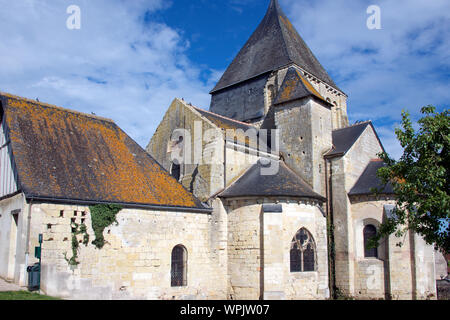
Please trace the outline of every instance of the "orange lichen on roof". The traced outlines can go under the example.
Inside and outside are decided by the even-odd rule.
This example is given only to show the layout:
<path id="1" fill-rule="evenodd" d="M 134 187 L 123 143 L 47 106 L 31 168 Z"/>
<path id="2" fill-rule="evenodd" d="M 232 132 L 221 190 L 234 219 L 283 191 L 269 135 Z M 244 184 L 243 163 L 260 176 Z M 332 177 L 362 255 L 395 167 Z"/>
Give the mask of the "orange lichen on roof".
<path id="1" fill-rule="evenodd" d="M 10 133 L 13 155 L 18 170 L 19 180 L 24 191 L 28 195 L 61 199 L 84 200 L 106 202 L 198 208 L 202 207 L 200 201 L 185 189 L 173 178 L 146 152 L 111 120 L 81 113 L 42 103 L 5 94 L 1 94 L 6 123 Z"/>
<path id="2" fill-rule="evenodd" d="M 297 99 L 304 98 L 310 96 L 314 96 L 328 104 L 325 98 L 314 88 L 312 84 L 301 75 L 299 70 L 295 68 L 291 67 L 288 71 L 283 82 L 279 93 L 276 99 L 275 104 L 286 102 Z"/>
<path id="3" fill-rule="evenodd" d="M 285 82 L 285 86 L 280 94 L 280 98 L 283 100 L 287 100 L 291 99 L 292 94 L 296 85 L 297 85 L 298 81 L 295 79 L 290 79 L 286 81 Z"/>
<path id="4" fill-rule="evenodd" d="M 298 69 L 297 72 L 300 78 L 307 89 L 313 94 L 319 98 L 324 101 L 326 101 L 326 99 L 312 86 L 310 82 L 306 80 L 303 76 L 300 75 Z"/>

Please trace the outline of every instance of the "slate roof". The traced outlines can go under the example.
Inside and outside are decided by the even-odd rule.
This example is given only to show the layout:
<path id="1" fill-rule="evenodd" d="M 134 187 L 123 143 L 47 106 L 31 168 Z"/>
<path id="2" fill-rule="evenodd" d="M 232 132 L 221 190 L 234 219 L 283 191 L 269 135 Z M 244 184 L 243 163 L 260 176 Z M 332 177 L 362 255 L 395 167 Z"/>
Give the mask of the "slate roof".
<path id="1" fill-rule="evenodd" d="M 364 131 L 368 126 L 372 125 L 370 121 L 368 122 L 364 122 L 348 127 L 336 130 L 335 129 L 332 133 L 333 149 L 324 156 L 329 157 L 340 156 L 345 155 L 359 138 Z"/>
<path id="2" fill-rule="evenodd" d="M 318 99 L 324 102 L 328 105 L 332 105 L 326 101 L 326 100 L 300 73 L 296 68 L 290 67 L 281 86 L 277 96 L 275 99 L 274 104 L 275 105 L 308 97 L 313 97 Z"/>
<path id="3" fill-rule="evenodd" d="M 194 109 L 213 123 L 220 128 L 225 129 L 241 129 L 245 131 L 251 129 L 255 129 L 257 128 L 249 124 L 232 119 L 224 116 L 220 115 L 192 106 Z"/>
<path id="4" fill-rule="evenodd" d="M 271 0 L 267 13 L 260 24 L 244 46 L 227 69 L 211 93 L 221 90 L 225 88 L 250 79 L 268 72 L 271 72 L 293 63 L 297 65 L 321 80 L 337 89 L 339 89 L 303 40 L 293 26 L 282 10 L 277 0 Z"/>
<path id="5" fill-rule="evenodd" d="M 185 189 L 146 152 L 111 120 L 81 113 L 7 94 L 0 93 L 0 100 L 11 141 L 12 154 L 17 168 L 20 186 L 27 198 L 93 202 L 148 205 L 175 208 L 206 209 L 203 204 Z"/>
<path id="6" fill-rule="evenodd" d="M 259 129 L 252 125 L 242 122 L 220 115 L 192 106 L 190 106 L 218 127 L 225 130 L 234 130 L 233 138 L 235 142 L 242 145 L 251 146 L 256 148 L 260 150 L 270 151 L 269 147 L 265 145 L 261 145 L 262 141 L 259 141 Z M 253 130 L 253 133 L 257 140 L 252 140 L 253 135 L 245 135 L 251 131 L 248 130 Z M 244 130 L 241 132 L 235 130 L 237 130 Z"/>
<path id="7" fill-rule="evenodd" d="M 322 201 L 326 200 L 322 196 L 314 192 L 310 186 L 299 176 L 286 166 L 285 162 L 279 161 L 279 172 L 275 175 L 262 175 L 261 170 L 266 166 L 260 161 L 248 170 L 238 179 L 231 185 L 218 195 L 220 197 L 225 198 L 244 197 L 267 196 L 279 197 L 284 196 L 316 199 Z"/>
<path id="8" fill-rule="evenodd" d="M 354 186 L 349 193 L 349 195 L 368 195 L 373 194 L 372 189 L 374 188 L 383 190 L 382 194 L 394 194 L 393 189 L 391 184 L 389 182 L 385 187 L 377 175 L 377 171 L 381 168 L 385 166 L 385 164 L 381 159 L 377 159 L 371 161 Z"/>

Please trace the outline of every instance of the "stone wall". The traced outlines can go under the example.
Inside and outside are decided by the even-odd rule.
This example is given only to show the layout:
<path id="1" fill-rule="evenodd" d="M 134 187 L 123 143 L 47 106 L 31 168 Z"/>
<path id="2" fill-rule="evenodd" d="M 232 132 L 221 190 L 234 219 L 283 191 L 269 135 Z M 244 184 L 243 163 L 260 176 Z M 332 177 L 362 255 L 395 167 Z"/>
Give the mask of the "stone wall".
<path id="1" fill-rule="evenodd" d="M 229 293 L 229 298 L 236 300 L 258 300 L 261 296 L 260 269 L 261 271 L 261 226 L 260 222 L 261 216 L 261 205 L 249 200 L 241 200 L 239 201 L 234 201 L 227 206 L 228 218 L 228 255 Z"/>
<path id="2" fill-rule="evenodd" d="M 332 134 L 331 111 L 310 98 L 301 100 L 287 103 L 279 106 L 276 111 L 275 118 L 277 127 L 280 131 L 280 148 L 286 163 L 312 187 L 314 191 L 325 196 L 325 168 L 323 160 L 323 154 L 331 149 L 332 145 Z"/>
<path id="3" fill-rule="evenodd" d="M 328 169 L 331 175 L 332 198 L 335 242 L 335 251 L 336 285 L 343 293 L 353 296 L 360 292 L 355 289 L 355 265 L 356 254 L 354 245 L 355 241 L 354 220 L 352 216 L 351 205 L 348 194 L 366 168 L 369 163 L 372 159 L 378 158 L 377 154 L 383 151 L 371 126 L 368 126 L 345 156 L 331 160 L 331 164 Z"/>
<path id="4" fill-rule="evenodd" d="M 25 201 L 22 193 L 10 198 L 0 201 L 0 277 L 6 279 L 11 280 L 18 284 L 22 285 L 26 285 L 26 259 L 25 259 L 27 228 L 28 214 L 26 210 Z"/>
<path id="5" fill-rule="evenodd" d="M 33 227 L 31 235 L 32 245 L 36 245 L 37 235 L 41 232 L 44 237 L 42 261 L 42 276 L 41 283 L 42 289 L 46 294 L 63 298 L 80 299 L 226 299 L 226 289 L 224 276 L 226 272 L 223 256 L 220 252 L 224 250 L 223 241 L 217 241 L 212 232 L 219 231 L 224 218 L 217 213 L 212 215 L 195 213 L 123 209 L 117 216 L 118 225 L 112 225 L 104 231 L 106 245 L 100 250 L 90 243 L 94 240 L 89 207 L 48 204 L 34 204 L 32 208 Z M 181 243 L 187 250 L 187 287 L 171 287 L 171 255 L 173 248 Z M 72 221 L 86 224 L 90 240 L 87 246 L 81 243 L 78 251 L 77 266 L 70 266 L 66 258 L 70 259 L 72 255 Z M 78 240 L 82 242 L 83 235 L 79 235 Z"/>
<path id="6" fill-rule="evenodd" d="M 385 218 L 384 206 L 396 204 L 392 197 L 383 196 L 377 198 L 373 196 L 352 196 L 351 203 L 351 211 L 354 234 L 354 256 L 355 272 L 353 278 L 350 274 L 349 281 L 354 281 L 355 285 L 354 296 L 360 299 L 374 299 L 383 298 L 402 300 L 436 298 L 436 285 L 434 277 L 434 251 L 432 246 L 427 245 L 422 238 L 409 231 L 401 238 L 391 235 L 386 239 L 382 239 L 378 248 L 378 258 L 364 258 L 363 226 L 371 224 L 378 228 Z"/>
<path id="7" fill-rule="evenodd" d="M 210 111 L 217 114 L 240 121 L 250 120 L 260 118 L 264 116 L 265 108 L 265 86 L 269 75 L 266 74 L 231 87 L 212 94 L 211 100 Z"/>
<path id="8" fill-rule="evenodd" d="M 364 255 L 364 241 L 363 230 L 366 225 L 374 225 L 377 229 L 384 219 L 384 205 L 393 204 L 393 200 L 389 198 L 378 199 L 365 197 L 353 197 L 350 209 L 351 215 L 353 235 L 354 269 L 354 274 L 350 276 L 349 281 L 354 281 L 354 296 L 360 299 L 386 299 L 389 288 L 389 266 L 388 261 L 389 255 L 388 248 L 388 244 L 386 240 L 382 240 L 379 247 L 377 248 L 378 254 L 378 258 L 366 258 Z"/>
<path id="9" fill-rule="evenodd" d="M 180 180 L 184 187 L 191 192 L 202 201 L 206 201 L 212 194 L 220 190 L 224 187 L 224 141 L 223 132 L 208 120 L 203 117 L 184 101 L 175 99 L 169 108 L 146 149 L 146 151 L 158 161 L 167 171 L 171 172 L 172 158 L 171 154 L 175 152 L 182 154 L 184 163 L 181 167 L 181 175 Z M 181 143 L 177 145 L 171 140 L 173 134 L 176 129 L 181 129 L 186 130 L 186 135 Z"/>
<path id="10" fill-rule="evenodd" d="M 253 300 L 262 298 L 267 299 L 325 299 L 329 297 L 328 282 L 328 264 L 326 226 L 326 220 L 321 211 L 312 203 L 295 200 L 268 199 L 239 199 L 228 202 L 228 229 L 229 235 L 228 242 L 230 293 L 233 299 Z M 316 246 L 317 258 L 317 270 L 313 272 L 295 273 L 290 273 L 290 248 L 292 240 L 296 234 L 301 228 L 305 228 L 313 235 Z M 276 203 L 278 200 L 281 205 L 283 212 L 264 212 L 262 207 L 263 203 Z"/>
<path id="11" fill-rule="evenodd" d="M 252 165 L 256 164 L 260 156 L 256 150 L 250 150 L 244 146 L 235 144 L 227 141 L 226 158 L 226 175 L 227 187 L 231 184 L 236 180 L 249 169 Z"/>

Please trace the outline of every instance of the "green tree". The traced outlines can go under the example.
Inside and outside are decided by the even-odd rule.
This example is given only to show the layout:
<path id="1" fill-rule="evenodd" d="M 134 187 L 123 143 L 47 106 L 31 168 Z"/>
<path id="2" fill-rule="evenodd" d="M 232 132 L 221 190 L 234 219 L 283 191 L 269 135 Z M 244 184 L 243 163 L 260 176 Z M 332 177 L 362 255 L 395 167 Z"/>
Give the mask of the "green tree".
<path id="1" fill-rule="evenodd" d="M 391 183 L 396 197 L 396 206 L 394 210 L 394 215 L 382 223 L 377 238 L 373 240 L 373 245 L 377 244 L 380 239 L 391 234 L 401 237 L 409 230 L 413 231 L 422 236 L 427 243 L 435 246 L 448 253 L 450 248 L 449 232 L 450 210 L 449 182 L 450 170 L 450 121 L 448 108 L 439 114 L 434 106 L 422 107 L 421 112 L 423 116 L 418 122 L 419 129 L 415 132 L 408 112 L 403 111 L 401 128 L 396 129 L 396 134 L 399 141 L 404 150 L 402 157 L 397 161 L 393 159 L 386 153 L 379 154 L 387 166 L 378 170 L 378 175 L 384 184 Z"/>

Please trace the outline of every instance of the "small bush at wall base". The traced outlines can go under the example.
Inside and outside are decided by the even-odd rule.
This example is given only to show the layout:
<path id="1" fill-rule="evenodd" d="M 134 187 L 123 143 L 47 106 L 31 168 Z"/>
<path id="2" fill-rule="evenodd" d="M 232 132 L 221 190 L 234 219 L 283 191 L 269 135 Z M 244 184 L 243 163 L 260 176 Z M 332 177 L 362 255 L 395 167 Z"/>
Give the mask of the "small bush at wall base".
<path id="1" fill-rule="evenodd" d="M 334 300 L 355 300 L 355 298 L 346 294 L 339 289 L 340 288 L 335 288 L 335 296 Z"/>
<path id="2" fill-rule="evenodd" d="M 118 224 L 116 217 L 117 213 L 124 208 L 118 205 L 108 204 L 99 204 L 101 205 L 90 206 L 92 226 L 95 235 L 95 239 L 92 243 L 99 249 L 103 248 L 105 241 L 103 235 L 104 229 L 110 226 L 114 223 Z"/>

